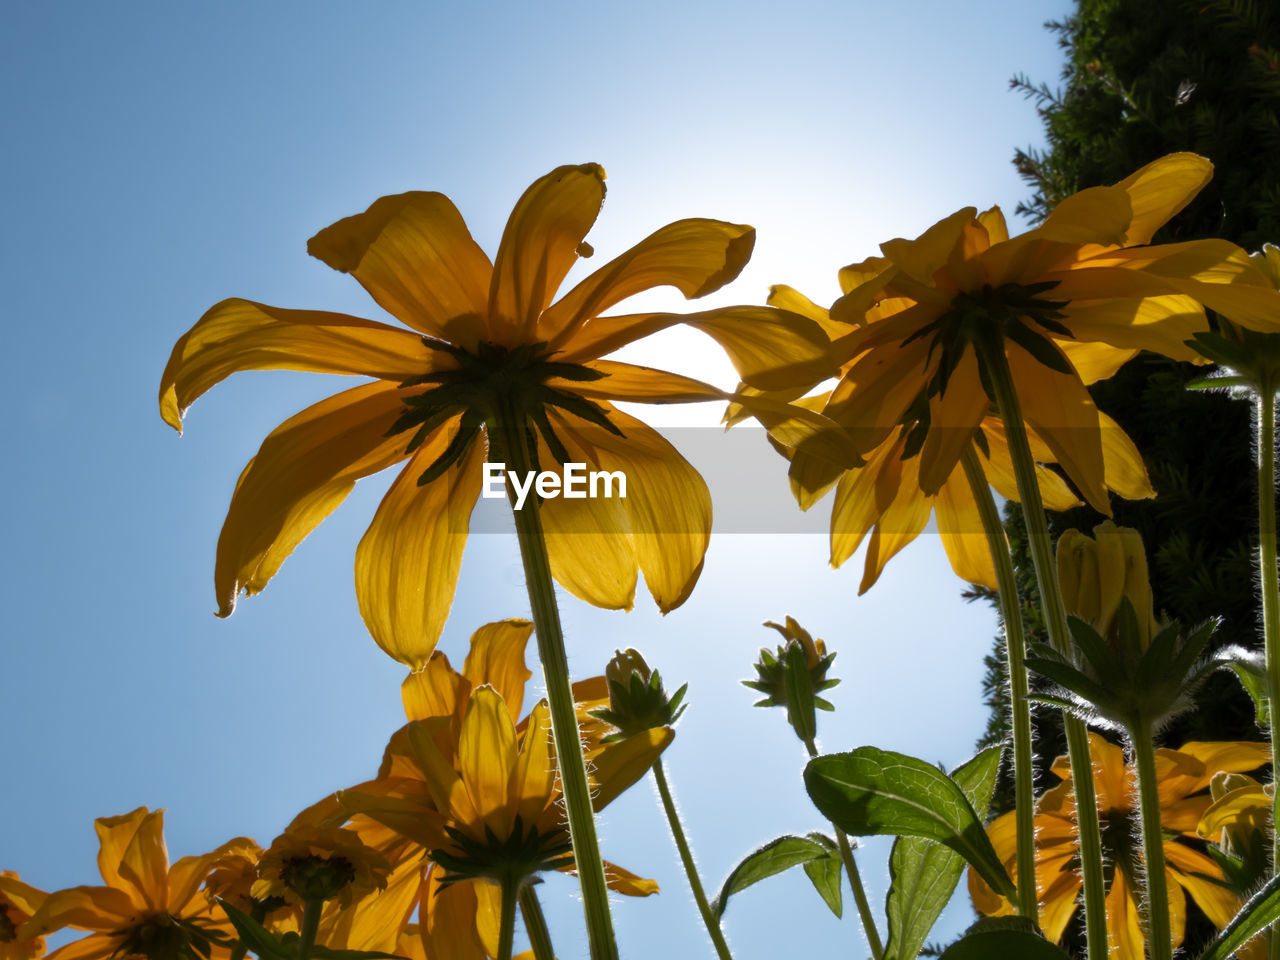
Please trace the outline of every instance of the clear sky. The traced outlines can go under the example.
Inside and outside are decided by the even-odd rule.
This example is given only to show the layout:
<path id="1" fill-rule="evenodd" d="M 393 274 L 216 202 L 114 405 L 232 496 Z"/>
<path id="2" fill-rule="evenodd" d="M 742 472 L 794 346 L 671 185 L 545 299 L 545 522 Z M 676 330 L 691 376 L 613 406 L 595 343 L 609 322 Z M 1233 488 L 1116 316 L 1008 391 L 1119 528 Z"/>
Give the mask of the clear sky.
<path id="1" fill-rule="evenodd" d="M 355 608 L 351 557 L 391 475 L 370 478 L 302 545 L 262 595 L 243 602 L 227 622 L 213 618 L 213 549 L 236 476 L 272 426 L 346 384 L 338 378 L 275 372 L 238 375 L 197 403 L 181 439 L 157 416 L 158 379 L 173 342 L 213 303 L 228 296 L 384 318 L 357 283 L 305 255 L 307 237 L 385 194 L 423 188 L 448 193 L 491 255 L 513 202 L 531 181 L 561 163 L 601 162 L 609 173 L 609 199 L 590 239 L 601 263 L 672 219 L 705 215 L 757 226 L 756 255 L 740 279 L 709 302 L 761 302 L 771 283 L 788 283 L 829 304 L 839 268 L 966 205 L 1012 207 L 1028 193 L 1010 164 L 1013 148 L 1040 140 L 1035 108 L 1007 87 L 1015 72 L 1056 83 L 1062 55 L 1041 23 L 1067 13 L 1066 0 L 738 3 L 654 0 L 644 3 L 51 3 L 11 0 L 0 15 L 0 82 L 5 134 L 1 258 L 9 364 L 0 384 L 5 442 L 0 700 L 7 715 L 0 811 L 0 865 L 47 889 L 97 882 L 93 817 L 164 806 L 171 856 L 202 852 L 239 833 L 267 843 L 304 804 L 372 775 L 388 736 L 403 720 L 397 687 L 405 672 L 370 641 Z M 562 597 L 572 670 L 578 678 L 600 672 L 615 647 L 638 646 L 673 686 L 690 681 L 689 706 L 666 760 L 706 882 L 714 891 L 739 857 L 776 835 L 822 827 L 799 781 L 804 758 L 780 711 L 752 710 L 752 692 L 739 685 L 761 645 L 778 639 L 759 624 L 791 613 L 837 651 L 835 713 L 820 716 L 820 742 L 830 751 L 871 743 L 953 766 L 968 757 L 985 721 L 979 682 L 996 621 L 985 605 L 965 606 L 936 537 L 925 534 L 859 599 L 860 556 L 833 572 L 822 535 L 717 535 L 692 600 L 663 619 L 642 589 L 633 613 L 606 613 Z M 623 956 L 710 954 L 648 780 L 608 808 L 601 824 L 604 855 L 662 884 L 659 897 L 615 905 Z M 797 871 L 739 895 L 725 917 L 739 960 L 834 947 L 844 956 L 865 955 L 851 901 L 836 922 Z M 529 611 L 513 536 L 473 537 L 442 648 L 459 664 L 476 626 Z M 718 471 L 711 440 L 685 453 L 711 477 L 712 496 L 788 509 L 782 460 L 744 475 Z M 638 348 L 636 358 L 731 385 L 729 367 L 691 332 Z M 574 881 L 554 877 L 542 894 L 561 956 L 586 953 Z M 858 855 L 875 905 L 887 890 L 887 844 L 874 842 Z M 690 418 L 659 410 L 653 423 L 713 425 L 721 410 L 704 408 Z M 971 918 L 966 900 L 952 907 L 936 938 L 953 937 Z"/>

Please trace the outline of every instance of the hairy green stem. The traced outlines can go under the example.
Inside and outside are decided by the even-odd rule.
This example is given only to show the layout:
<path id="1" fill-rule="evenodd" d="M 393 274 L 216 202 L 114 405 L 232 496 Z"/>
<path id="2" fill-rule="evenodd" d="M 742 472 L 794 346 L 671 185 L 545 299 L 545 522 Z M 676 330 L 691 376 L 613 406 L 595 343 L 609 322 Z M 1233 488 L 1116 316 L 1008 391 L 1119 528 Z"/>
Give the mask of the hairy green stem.
<path id="1" fill-rule="evenodd" d="M 720 960 L 733 960 L 717 918 L 712 911 L 708 902 L 667 781 L 661 757 L 654 761 L 652 770 L 672 834 L 675 842 L 698 909 Z"/>
<path id="2" fill-rule="evenodd" d="M 1065 610 L 1058 583 L 1051 542 L 1033 458 L 1002 340 L 996 335 L 975 342 L 1004 425 L 1017 484 L 1045 621 L 1051 644 L 1059 652 L 1070 657 L 1070 643 Z M 1080 719 L 1064 713 L 1064 724 L 1076 803 L 1083 884 L 1088 956 L 1094 960 L 1107 957 L 1105 890 L 1101 838 L 1087 728 Z"/>
<path id="3" fill-rule="evenodd" d="M 863 886 L 860 875 L 847 834 L 838 826 L 832 823 L 843 862 L 848 875 L 858 913 L 874 960 L 884 960 L 884 950 L 870 905 Z M 811 759 L 819 755 L 813 737 L 804 741 Z"/>
<path id="4" fill-rule="evenodd" d="M 1127 723 L 1135 759 L 1142 837 L 1146 893 L 1145 906 L 1149 960 L 1172 960 L 1173 949 L 1168 902 L 1167 880 L 1164 851 L 1164 839 L 1154 758 L 1152 725 L 1146 718 L 1139 716 Z"/>
<path id="5" fill-rule="evenodd" d="M 994 562 L 1002 620 L 1004 625 L 1010 693 L 1010 722 L 1012 734 L 1015 787 L 1016 875 L 1019 914 L 1038 923 L 1038 896 L 1035 876 L 1034 811 L 1032 733 L 1027 672 L 1024 661 L 1025 643 L 1014 568 L 1006 536 L 986 477 L 971 441 L 962 453 L 961 462 L 980 515 L 989 550 Z"/>
<path id="6" fill-rule="evenodd" d="M 499 935 L 497 960 L 511 960 L 513 949 L 515 919 L 519 888 L 521 881 L 511 876 L 506 876 L 500 881 L 501 897 Z"/>
<path id="7" fill-rule="evenodd" d="M 566 808 L 569 830 L 582 894 L 591 960 L 617 960 L 618 956 L 609 905 L 603 863 L 596 834 L 589 785 L 563 637 L 537 499 L 531 496 L 522 509 L 515 509 L 515 492 L 509 489 L 546 687 L 553 737 Z M 491 437 L 497 440 L 510 470 L 524 477 L 533 469 L 526 439 L 526 420 L 523 413 L 509 405 L 499 414 Z"/>
<path id="8" fill-rule="evenodd" d="M 535 960 L 555 960 L 554 953 L 547 924 L 533 883 L 527 883 L 522 886 L 518 899 L 526 931 L 529 937 Z"/>
<path id="9" fill-rule="evenodd" d="M 309 897 L 305 901 L 297 954 L 298 960 L 308 960 L 315 943 L 323 910 L 324 900 L 318 897 Z"/>
<path id="10" fill-rule="evenodd" d="M 1259 561 L 1262 598 L 1265 656 L 1271 739 L 1273 780 L 1280 779 L 1280 738 L 1277 734 L 1277 719 L 1280 715 L 1280 586 L 1277 582 L 1277 547 L 1275 493 L 1276 476 L 1275 463 L 1275 401 L 1276 385 L 1265 377 L 1259 387 L 1257 402 L 1257 472 L 1259 528 Z M 1272 876 L 1280 872 L 1280 831 L 1273 831 Z M 1269 957 L 1273 960 L 1280 960 L 1280 936 L 1273 930 L 1270 935 Z M 1273 801 L 1273 823 L 1280 823 L 1280 789 Z"/>

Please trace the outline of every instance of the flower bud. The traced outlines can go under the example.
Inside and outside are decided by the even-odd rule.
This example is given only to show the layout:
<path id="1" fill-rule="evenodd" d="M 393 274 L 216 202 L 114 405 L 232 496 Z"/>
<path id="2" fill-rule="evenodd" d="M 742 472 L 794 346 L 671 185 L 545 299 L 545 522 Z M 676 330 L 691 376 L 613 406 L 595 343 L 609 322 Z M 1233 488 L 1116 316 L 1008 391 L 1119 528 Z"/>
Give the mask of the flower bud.
<path id="1" fill-rule="evenodd" d="M 609 707 L 591 711 L 591 715 L 616 727 L 619 732 L 604 738 L 603 742 L 615 741 L 650 729 L 672 726 L 685 709 L 681 703 L 687 689 L 686 683 L 672 696 L 668 696 L 658 671 L 650 669 L 640 653 L 631 647 L 625 651 L 617 651 L 604 671 L 609 691 Z"/>
<path id="2" fill-rule="evenodd" d="M 1094 528 L 1094 537 L 1089 537 L 1074 529 L 1066 531 L 1059 540 L 1057 551 L 1058 578 L 1067 612 L 1087 622 L 1114 647 L 1116 643 L 1116 616 L 1123 598 L 1128 597 L 1136 616 L 1140 649 L 1146 650 L 1159 628 L 1155 618 L 1146 558 L 1141 537 L 1135 529 L 1118 527 L 1108 520 Z"/>
<path id="3" fill-rule="evenodd" d="M 755 666 L 758 678 L 741 683 L 765 694 L 765 698 L 756 702 L 755 706 L 785 706 L 788 711 L 788 719 L 799 738 L 808 743 L 816 734 L 815 708 L 829 711 L 834 709 L 831 703 L 816 695 L 839 684 L 839 679 L 828 679 L 826 674 L 836 655 L 827 653 L 825 643 L 820 639 L 816 640 L 789 615 L 783 625 L 768 620 L 764 625 L 777 630 L 786 642 L 777 646 L 775 654 L 763 647 Z"/>

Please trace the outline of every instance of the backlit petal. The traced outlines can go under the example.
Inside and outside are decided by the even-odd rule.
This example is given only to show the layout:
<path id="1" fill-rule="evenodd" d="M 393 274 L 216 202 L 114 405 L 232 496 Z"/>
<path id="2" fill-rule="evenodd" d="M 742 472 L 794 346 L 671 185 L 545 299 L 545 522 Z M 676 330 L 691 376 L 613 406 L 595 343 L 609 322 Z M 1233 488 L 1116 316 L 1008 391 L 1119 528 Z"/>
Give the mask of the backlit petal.
<path id="1" fill-rule="evenodd" d="M 597 164 L 558 167 L 532 184 L 519 199 L 508 220 L 494 262 L 489 298 L 489 333 L 494 342 L 509 345 L 534 341 L 538 318 L 552 300 L 562 280 L 579 257 L 580 245 L 599 213 L 605 196 L 605 171 Z"/>
<path id="2" fill-rule="evenodd" d="M 419 856 L 411 856 L 395 864 L 384 889 L 374 889 L 344 909 L 338 900 L 332 900 L 326 906 L 322 920 L 319 940 L 331 949 L 393 952 L 402 929 L 409 921 L 419 902 L 426 862 Z"/>
<path id="3" fill-rule="evenodd" d="M 690 300 L 712 293 L 737 277 L 750 257 L 756 233 L 752 227 L 715 220 L 695 218 L 677 221 L 661 228 L 589 276 L 543 313 L 538 323 L 537 339 L 551 344 L 553 348 L 565 343 L 582 324 L 630 296 L 660 286 L 672 285 Z"/>
<path id="4" fill-rule="evenodd" d="M 398 381 L 433 369 L 439 356 L 425 347 L 418 336 L 409 331 L 340 314 L 315 311 L 282 309 L 234 297 L 214 305 L 175 345 L 161 379 L 160 404 L 162 418 L 180 432 L 185 411 L 204 392 L 233 373 L 246 370 L 282 369 L 358 375 Z"/>
<path id="5" fill-rule="evenodd" d="M 1179 842 L 1166 841 L 1164 847 L 1169 877 L 1186 890 L 1214 925 L 1220 928 L 1226 926 L 1235 916 L 1241 905 L 1240 899 L 1230 888 L 1215 880 L 1225 880 L 1220 867 L 1209 857 Z"/>
<path id="6" fill-rule="evenodd" d="M 1212 178 L 1213 166 L 1207 159 L 1192 153 L 1182 152 L 1167 155 L 1145 166 L 1115 185 L 1129 194 L 1133 216 L 1126 232 L 1128 245 L 1147 245 L 1156 231 L 1185 207 Z"/>
<path id="7" fill-rule="evenodd" d="M 1184 344 L 1197 333 L 1209 329 L 1203 310 L 1193 298 L 1185 295 L 1167 295 L 1140 299 L 1072 300 L 1068 317 L 1063 321 L 1078 340 L 1103 342 L 1118 351 L 1146 349 L 1180 360 L 1195 360 L 1198 355 Z M 1067 348 L 1071 341 L 1057 341 L 1060 347 Z M 1092 382 L 1081 373 L 1085 382 Z"/>
<path id="8" fill-rule="evenodd" d="M 404 408 L 395 385 L 380 382 L 358 387 L 317 403 L 284 422 L 270 434 L 240 476 L 219 539 L 214 577 L 220 616 L 230 615 L 241 592 L 251 595 L 261 590 L 300 541 L 344 500 L 358 478 L 377 472 L 404 457 L 405 437 L 387 438 L 384 434 Z"/>
<path id="9" fill-rule="evenodd" d="M 402 683 L 401 692 L 407 720 L 424 720 L 429 717 L 453 717 L 468 695 L 471 685 L 464 677 L 453 669 L 444 653 L 436 649 L 421 669 L 410 673 Z"/>
<path id="10" fill-rule="evenodd" d="M 541 822 L 548 810 L 558 825 L 563 815 L 554 803 L 556 774 L 552 751 L 552 739 L 548 705 L 543 701 L 533 707 L 526 724 L 516 764 L 512 794 L 517 804 L 517 812 L 526 830 L 533 825 L 545 826 Z"/>
<path id="11" fill-rule="evenodd" d="M 34 938 L 67 926 L 98 931 L 118 930 L 138 915 L 138 906 L 127 892 L 115 887 L 79 886 L 51 893 L 40 908 L 22 928 L 23 938 Z"/>
<path id="12" fill-rule="evenodd" d="M 988 451 L 979 450 L 980 459 L 984 472 L 992 486 L 1005 499 L 1021 502 L 1003 423 L 997 418 L 989 417 L 983 421 L 981 428 L 986 439 Z M 1027 436 L 1036 462 L 1036 474 L 1043 503 L 1049 509 L 1062 511 L 1080 506 L 1081 502 L 1058 474 L 1040 465 L 1044 461 L 1052 461 L 1052 453 L 1032 432 Z"/>
<path id="13" fill-rule="evenodd" d="M 1139 909 L 1124 871 L 1116 870 L 1106 901 L 1108 952 L 1109 960 L 1145 960 L 1145 941 L 1142 930 Z"/>
<path id="14" fill-rule="evenodd" d="M 888 259 L 911 278 L 925 284 L 932 284 L 935 273 L 946 264 L 957 244 L 961 242 L 965 227 L 978 213 L 975 207 L 966 207 L 933 225 L 915 240 L 894 239 L 881 244 L 881 250 Z"/>
<path id="15" fill-rule="evenodd" d="M 667 727 L 659 727 L 646 730 L 607 745 L 593 757 L 594 762 L 590 774 L 592 788 L 592 808 L 598 812 L 644 775 L 674 737 L 674 731 Z"/>
<path id="16" fill-rule="evenodd" d="M 659 886 L 656 881 L 641 877 L 619 866 L 608 861 L 603 861 L 604 865 L 606 885 L 612 890 L 625 895 L 641 897 L 655 894 L 659 892 Z"/>
<path id="17" fill-rule="evenodd" d="M 900 457 L 902 448 L 901 441 L 891 438 L 869 453 L 865 466 L 847 471 L 840 477 L 833 504 L 830 528 L 830 564 L 837 569 L 856 551 L 867 533 L 873 528 L 880 514 L 875 495 L 877 478 L 888 459 Z"/>
<path id="18" fill-rule="evenodd" d="M 492 687 L 483 686 L 473 691 L 462 726 L 458 749 L 459 772 L 475 807 L 487 826 L 502 840 L 509 836 L 515 811 L 510 801 L 517 756 L 514 725 L 501 697 Z"/>
<path id="19" fill-rule="evenodd" d="M 1088 244 L 1120 245 L 1125 241 L 1126 231 L 1134 215 L 1129 195 L 1125 190 L 1117 186 L 1098 186 L 1082 190 L 1065 198 L 1056 205 L 1042 224 L 1032 232 L 1037 239 L 1073 245 Z"/>
<path id="20" fill-rule="evenodd" d="M 525 662 L 527 644 L 533 632 L 533 625 L 529 620 L 510 619 L 484 625 L 473 633 L 462 673 L 474 688 L 488 683 L 506 702 L 513 725 L 518 721 L 522 710 L 525 685 L 532 675 Z"/>
<path id="21" fill-rule="evenodd" d="M 121 878 L 135 887 L 147 905 L 154 911 L 161 912 L 168 907 L 168 856 L 163 834 L 163 809 L 149 813 L 141 819 L 124 852 L 119 871 Z"/>
<path id="22" fill-rule="evenodd" d="M 471 513 L 479 497 L 486 451 L 483 440 L 476 438 L 457 465 L 427 485 L 419 485 L 418 478 L 444 451 L 455 435 L 456 421 L 451 421 L 424 441 L 389 489 L 357 549 L 355 564 L 356 592 L 361 614 L 373 638 L 388 655 L 414 669 L 424 666 L 440 636 L 450 609 L 466 543 Z"/>
<path id="23" fill-rule="evenodd" d="M 548 381 L 549 386 L 570 391 L 589 398 L 654 403 L 680 403 L 727 399 L 730 395 L 716 387 L 698 380 L 663 370 L 609 360 L 594 360 L 584 364 L 587 368 L 606 373 L 605 377 L 597 381 L 573 382 L 553 379 Z"/>
<path id="24" fill-rule="evenodd" d="M 146 903 L 145 895 L 132 880 L 124 878 L 120 871 L 130 844 L 141 825 L 151 815 L 147 807 L 139 807 L 127 814 L 111 817 L 96 818 L 94 824 L 100 846 L 97 863 L 101 876 L 108 886 L 125 891 L 140 907 Z"/>
<path id="25" fill-rule="evenodd" d="M 906 461 L 891 460 L 881 472 L 877 482 L 877 499 L 883 502 L 886 491 L 894 498 L 882 511 L 867 548 L 863 577 L 859 587 L 859 595 L 865 593 L 878 579 L 888 561 L 918 536 L 926 526 L 931 512 L 930 502 L 918 489 L 919 456 Z M 896 492 L 892 491 L 896 481 Z"/>
<path id="26" fill-rule="evenodd" d="M 470 348 L 482 337 L 492 268 L 488 258 L 469 233 L 462 217 L 447 196 L 432 192 L 411 192 L 378 199 L 363 213 L 348 217 L 317 233 L 308 243 L 308 252 L 336 270 L 350 273 L 386 311 L 422 333 Z"/>
<path id="27" fill-rule="evenodd" d="M 997 588 L 995 567 L 974 496 L 963 469 L 957 467 L 951 478 L 943 485 L 932 502 L 942 543 L 954 572 L 966 582 L 981 584 L 992 589 Z"/>
<path id="28" fill-rule="evenodd" d="M 428 875 L 428 880 L 422 901 L 422 937 L 425 955 L 430 960 L 490 960 L 491 954 L 486 949 L 477 930 L 477 888 L 490 883 L 484 880 L 465 880 L 444 886 L 440 881 L 445 871 L 433 866 Z"/>
<path id="29" fill-rule="evenodd" d="M 919 475 L 920 488 L 927 495 L 936 494 L 958 466 L 960 456 L 970 443 L 974 432 L 983 419 L 991 405 L 981 381 L 976 354 L 971 345 L 966 345 L 959 362 L 949 377 L 945 391 L 929 399 L 930 421 L 920 458 Z"/>

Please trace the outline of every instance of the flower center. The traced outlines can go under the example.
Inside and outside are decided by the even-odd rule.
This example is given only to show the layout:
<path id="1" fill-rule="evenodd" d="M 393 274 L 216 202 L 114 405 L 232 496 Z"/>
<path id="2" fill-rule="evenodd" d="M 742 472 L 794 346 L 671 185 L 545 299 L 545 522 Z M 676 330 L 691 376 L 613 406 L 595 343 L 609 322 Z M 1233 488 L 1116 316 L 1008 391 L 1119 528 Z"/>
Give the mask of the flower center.
<path id="1" fill-rule="evenodd" d="M 623 433 L 609 419 L 605 408 L 577 394 L 547 384 L 554 379 L 588 383 L 608 375 L 578 364 L 548 360 L 545 343 L 524 344 L 513 348 L 482 342 L 474 354 L 444 342 L 424 337 L 422 342 L 432 350 L 449 354 L 457 363 L 457 369 L 430 372 L 401 382 L 400 387 L 435 385 L 423 393 L 403 398 L 407 409 L 388 430 L 387 437 L 415 429 L 406 451 L 412 453 L 442 424 L 461 413 L 459 428 L 446 449 L 419 478 L 419 486 L 432 482 L 461 459 L 484 426 L 494 427 L 503 420 L 513 420 L 527 438 L 529 458 L 537 469 L 537 437 L 539 433 L 554 458 L 562 464 L 572 459 L 552 428 L 546 412 L 549 407 L 558 408 L 621 437 Z"/>
<path id="2" fill-rule="evenodd" d="M 429 857 L 446 871 L 443 883 L 447 884 L 470 878 L 511 879 L 521 882 L 540 871 L 557 869 L 572 863 L 572 849 L 567 828 L 559 825 L 541 833 L 535 825 L 525 832 L 521 817 L 516 815 L 510 836 L 500 840 L 486 825 L 484 840 L 479 840 L 451 826 L 443 828 L 454 844 L 449 848 L 429 851 Z"/>
<path id="3" fill-rule="evenodd" d="M 304 900 L 328 900 L 334 897 L 356 879 L 356 867 L 343 856 L 328 858 L 312 855 L 289 858 L 283 864 L 281 870 L 281 881 Z"/>
<path id="4" fill-rule="evenodd" d="M 202 930 L 191 921 L 185 921 L 167 914 L 160 914 L 147 918 L 125 932 L 124 940 L 113 956 L 122 958 L 129 957 L 143 957 L 147 960 L 201 960 L 208 955 L 211 943 L 221 941 L 221 937 Z"/>

